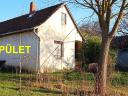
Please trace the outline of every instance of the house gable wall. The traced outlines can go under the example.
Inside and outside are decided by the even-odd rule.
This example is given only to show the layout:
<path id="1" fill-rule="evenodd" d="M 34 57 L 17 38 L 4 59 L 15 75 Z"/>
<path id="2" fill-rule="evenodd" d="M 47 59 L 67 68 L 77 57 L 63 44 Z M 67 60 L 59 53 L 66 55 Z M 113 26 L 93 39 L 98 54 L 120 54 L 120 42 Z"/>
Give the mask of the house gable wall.
<path id="1" fill-rule="evenodd" d="M 70 16 L 65 7 L 66 6 L 63 6 L 57 10 L 47 21 L 39 26 L 39 30 L 38 35 L 40 38 L 40 66 L 42 66 L 41 69 L 42 73 L 44 71 L 50 71 L 59 70 L 65 68 L 74 68 L 75 64 L 75 40 L 83 41 L 82 40 L 82 38 L 78 32 L 75 25 L 70 17 Z M 54 42 L 54 40 L 61 41 L 65 42 L 64 43 L 64 57 L 60 58 L 59 59 L 55 57 L 56 50 L 57 46 Z M 67 18 L 66 25 L 62 25 L 61 22 L 61 14 L 64 13 L 65 13 Z"/>

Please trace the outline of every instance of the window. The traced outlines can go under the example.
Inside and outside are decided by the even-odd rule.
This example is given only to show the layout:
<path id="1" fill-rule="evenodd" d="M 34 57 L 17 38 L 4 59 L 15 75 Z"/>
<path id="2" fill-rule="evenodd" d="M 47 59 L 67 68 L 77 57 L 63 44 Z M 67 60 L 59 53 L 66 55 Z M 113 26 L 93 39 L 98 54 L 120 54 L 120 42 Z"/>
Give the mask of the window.
<path id="1" fill-rule="evenodd" d="M 60 58 L 64 56 L 64 49 L 63 42 L 61 41 L 57 41 L 55 40 L 54 42 L 56 46 L 57 49 L 55 51 L 55 57 L 59 59 Z"/>
<path id="2" fill-rule="evenodd" d="M 65 25 L 66 23 L 66 15 L 67 14 L 63 13 L 61 15 L 61 21 L 62 25 Z"/>

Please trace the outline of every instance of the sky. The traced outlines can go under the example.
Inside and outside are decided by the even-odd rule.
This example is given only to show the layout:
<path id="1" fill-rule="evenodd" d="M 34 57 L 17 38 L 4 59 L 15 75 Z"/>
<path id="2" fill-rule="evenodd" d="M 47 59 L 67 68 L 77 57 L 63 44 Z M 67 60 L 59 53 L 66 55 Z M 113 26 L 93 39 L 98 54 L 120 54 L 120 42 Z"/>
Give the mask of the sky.
<path id="1" fill-rule="evenodd" d="M 0 7 L 0 11 L 1 13 L 0 18 L 0 22 L 5 21 L 12 18 L 23 15 L 29 13 L 29 8 L 30 2 L 34 1 L 36 3 L 37 7 L 38 10 L 54 5 L 60 3 L 56 1 L 58 0 L 1 0 Z M 85 9 L 76 7 L 76 6 L 68 4 L 68 8 L 69 8 L 74 18 L 77 23 L 81 22 L 81 20 L 84 20 L 82 19 L 89 16 L 93 13 L 89 10 Z"/>

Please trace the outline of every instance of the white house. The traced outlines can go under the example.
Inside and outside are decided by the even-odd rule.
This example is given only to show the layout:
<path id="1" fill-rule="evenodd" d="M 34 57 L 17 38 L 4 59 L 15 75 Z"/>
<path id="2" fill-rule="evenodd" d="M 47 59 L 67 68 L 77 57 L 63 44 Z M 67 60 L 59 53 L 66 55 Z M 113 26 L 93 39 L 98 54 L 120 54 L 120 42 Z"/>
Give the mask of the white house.
<path id="1" fill-rule="evenodd" d="M 6 46 L 8 44 L 15 46 L 27 46 L 27 45 L 31 46 L 30 52 L 28 55 L 27 53 L 23 54 L 7 54 L 6 52 L 2 52 L 0 55 L 0 60 L 4 60 L 6 61 L 6 65 L 11 66 L 22 66 L 22 68 L 31 71 L 45 72 L 45 71 L 49 72 L 57 70 L 60 70 L 64 68 L 74 68 L 75 66 L 75 41 L 83 41 L 83 38 L 70 12 L 66 6 L 65 4 L 59 4 L 40 10 L 36 11 L 36 7 L 34 3 L 32 2 L 31 1 L 30 8 L 30 13 L 25 15 L 21 16 L 2 22 L 0 22 L 0 45 Z"/>

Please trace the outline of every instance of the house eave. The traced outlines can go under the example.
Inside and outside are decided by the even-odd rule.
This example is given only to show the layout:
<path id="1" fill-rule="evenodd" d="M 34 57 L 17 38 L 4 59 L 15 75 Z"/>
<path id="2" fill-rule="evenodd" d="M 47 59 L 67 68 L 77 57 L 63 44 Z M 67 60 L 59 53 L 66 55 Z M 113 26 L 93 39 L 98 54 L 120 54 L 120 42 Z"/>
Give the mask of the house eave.
<path id="1" fill-rule="evenodd" d="M 14 34 L 27 31 L 31 31 L 34 30 L 34 27 L 30 28 L 28 28 L 15 31 L 9 32 L 4 34 L 0 34 L 0 36 L 2 36 Z"/>

